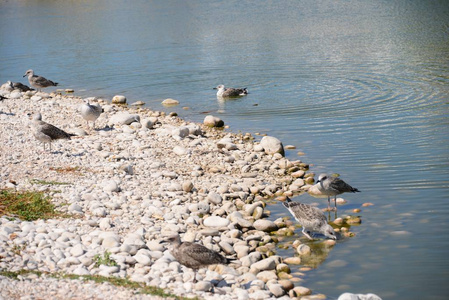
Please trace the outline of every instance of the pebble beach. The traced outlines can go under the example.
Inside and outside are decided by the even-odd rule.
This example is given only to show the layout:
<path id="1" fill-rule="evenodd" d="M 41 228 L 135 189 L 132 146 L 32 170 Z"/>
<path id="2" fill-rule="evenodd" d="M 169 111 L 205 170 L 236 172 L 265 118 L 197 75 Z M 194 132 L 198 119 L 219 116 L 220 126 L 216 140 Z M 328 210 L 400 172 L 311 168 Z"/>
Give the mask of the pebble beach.
<path id="1" fill-rule="evenodd" d="M 300 274 L 291 274 L 289 265 L 300 263 L 293 247 L 289 258 L 276 255 L 276 246 L 282 234 L 296 229 L 294 222 L 288 217 L 271 221 L 267 219 L 270 213 L 265 201 L 305 192 L 312 187 L 314 174 L 308 172 L 308 165 L 300 160 L 290 161 L 283 156 L 282 144 L 273 136 L 268 145 L 248 133 L 233 133 L 211 126 L 188 122 L 169 112 L 161 112 L 138 106 L 112 104 L 110 100 L 91 97 L 89 102 L 100 104 L 104 111 L 95 123 L 96 129 L 89 127 L 78 110 L 84 100 L 75 94 L 9 91 L 3 90 L 2 95 L 8 98 L 0 103 L 0 128 L 1 151 L 0 188 L 21 191 L 44 191 L 64 217 L 45 220 L 25 221 L 9 216 L 0 217 L 0 270 L 17 272 L 23 270 L 43 272 L 42 276 L 31 273 L 17 280 L 0 276 L 0 299 L 157 299 L 157 296 L 139 294 L 136 290 L 115 286 L 109 283 L 98 284 L 82 278 L 89 275 L 123 278 L 164 289 L 175 295 L 208 299 L 264 299 L 277 298 L 326 299 L 326 296 L 300 285 Z M 194 272 L 178 263 L 171 255 L 169 245 L 160 241 L 179 232 L 182 240 L 199 243 L 234 260 L 230 265 L 216 265 L 201 269 L 197 275 L 198 282 L 193 283 Z M 30 115 L 40 111 L 43 120 L 73 135 L 72 139 L 52 142 L 52 152 L 47 150 L 32 136 Z M 45 275 L 56 273 L 80 275 L 78 280 L 58 279 Z M 98 264 L 96 259 L 109 253 L 114 265 Z M 330 249 L 336 241 L 326 240 Z"/>

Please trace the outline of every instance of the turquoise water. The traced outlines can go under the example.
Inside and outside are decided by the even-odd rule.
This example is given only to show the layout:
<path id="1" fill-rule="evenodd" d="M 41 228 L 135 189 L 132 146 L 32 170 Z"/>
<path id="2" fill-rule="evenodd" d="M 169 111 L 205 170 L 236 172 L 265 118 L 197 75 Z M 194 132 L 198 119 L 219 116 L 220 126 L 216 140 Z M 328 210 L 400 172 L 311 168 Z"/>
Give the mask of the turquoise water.
<path id="1" fill-rule="evenodd" d="M 60 88 L 74 88 L 78 95 L 111 98 L 116 94 L 125 94 L 130 102 L 141 100 L 153 109 L 177 112 L 188 120 L 203 121 L 205 111 L 220 116 L 232 131 L 268 133 L 298 148 L 286 152 L 289 159 L 300 159 L 311 164 L 312 173 L 336 173 L 363 193 L 344 195 L 349 204 L 340 207 L 339 215 L 344 215 L 368 201 L 375 205 L 361 210 L 362 225 L 350 228 L 357 236 L 339 241 L 318 268 L 307 272 L 303 284 L 314 291 L 335 298 L 344 291 L 359 293 L 373 292 L 385 299 L 446 299 L 449 295 L 448 225 L 449 199 L 449 6 L 446 1 L 317 1 L 43 1 L 0 1 L 0 83 L 8 80 L 26 82 L 22 76 L 30 67 L 38 74 L 60 83 Z M 222 102 L 218 101 L 212 88 L 220 84 L 248 88 L 250 94 L 244 98 Z M 166 98 L 173 98 L 182 102 L 179 107 L 166 109 L 159 103 Z M 293 200 L 326 205 L 326 200 L 301 195 Z M 271 205 L 273 219 L 288 213 L 279 205 Z M 292 255 L 293 249 L 279 251 L 283 256 Z"/>

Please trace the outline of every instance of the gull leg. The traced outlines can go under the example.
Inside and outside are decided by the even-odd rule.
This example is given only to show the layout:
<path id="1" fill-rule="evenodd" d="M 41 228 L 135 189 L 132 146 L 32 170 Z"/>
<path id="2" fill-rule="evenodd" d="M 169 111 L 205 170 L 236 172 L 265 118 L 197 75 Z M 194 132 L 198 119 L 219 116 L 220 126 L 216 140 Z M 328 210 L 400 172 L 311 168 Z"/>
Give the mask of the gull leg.
<path id="1" fill-rule="evenodd" d="M 305 231 L 305 227 L 304 229 L 303 227 L 302 232 L 305 236 L 311 240 L 313 240 L 313 238 L 308 234 L 309 233 Z"/>
<path id="2" fill-rule="evenodd" d="M 330 196 L 328 196 L 328 211 L 331 211 L 330 200 Z"/>
<path id="3" fill-rule="evenodd" d="M 335 204 L 334 210 L 337 211 L 337 207 L 336 198 L 336 194 L 334 197 L 334 206 Z"/>

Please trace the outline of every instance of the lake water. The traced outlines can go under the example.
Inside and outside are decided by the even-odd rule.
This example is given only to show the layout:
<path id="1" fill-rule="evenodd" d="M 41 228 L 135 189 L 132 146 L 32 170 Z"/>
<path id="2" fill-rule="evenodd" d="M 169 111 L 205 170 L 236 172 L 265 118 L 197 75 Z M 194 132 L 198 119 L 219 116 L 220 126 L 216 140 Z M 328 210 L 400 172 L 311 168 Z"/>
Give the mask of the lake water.
<path id="1" fill-rule="evenodd" d="M 400 0 L 396 1 L 348 0 L 274 1 L 22 1 L 0 1 L 0 83 L 8 80 L 26 82 L 22 76 L 28 68 L 59 83 L 61 88 L 74 88 L 77 95 L 111 98 L 117 93 L 127 96 L 129 102 L 141 100 L 154 110 L 175 111 L 185 119 L 202 122 L 205 111 L 220 116 L 232 131 L 268 133 L 298 148 L 286 152 L 289 159 L 300 159 L 310 164 L 313 173 L 336 173 L 363 193 L 343 195 L 349 204 L 340 207 L 338 215 L 344 215 L 368 201 L 375 205 L 361 210 L 362 225 L 350 228 L 357 236 L 339 241 L 317 268 L 307 272 L 302 284 L 333 299 L 345 291 L 360 293 L 373 292 L 385 299 L 448 299 L 449 293 L 449 3 L 445 1 Z M 242 99 L 219 102 L 212 88 L 220 84 L 248 88 L 250 94 Z M 327 200 L 301 195 L 294 200 L 326 206 Z M 173 98 L 182 102 L 178 108 L 166 109 L 159 103 L 166 98 Z M 287 214 L 280 204 L 269 206 L 273 219 Z M 278 251 L 285 256 L 292 255 L 293 249 Z"/>

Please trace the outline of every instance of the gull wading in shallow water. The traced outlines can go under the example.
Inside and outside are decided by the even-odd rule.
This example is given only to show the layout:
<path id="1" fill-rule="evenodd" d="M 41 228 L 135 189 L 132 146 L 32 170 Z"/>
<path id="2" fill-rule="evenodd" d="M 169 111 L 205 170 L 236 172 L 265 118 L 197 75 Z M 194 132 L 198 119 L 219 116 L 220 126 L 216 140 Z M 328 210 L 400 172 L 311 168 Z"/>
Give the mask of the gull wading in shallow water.
<path id="1" fill-rule="evenodd" d="M 218 253 L 202 245 L 194 243 L 188 242 L 181 242 L 179 235 L 174 235 L 163 241 L 170 242 L 172 246 L 171 253 L 176 260 L 181 264 L 185 266 L 194 270 L 195 276 L 193 282 L 196 282 L 196 273 L 199 268 L 205 267 L 209 265 L 220 264 L 228 264 L 229 260 Z"/>
<path id="2" fill-rule="evenodd" d="M 217 97 L 224 97 L 222 98 L 229 97 L 235 97 L 244 96 L 248 94 L 247 88 L 225 88 L 225 86 L 223 85 L 219 85 L 213 89 L 217 89 Z"/>
<path id="3" fill-rule="evenodd" d="M 328 210 L 331 210 L 330 203 L 330 197 L 334 195 L 334 203 L 335 205 L 334 210 L 337 211 L 336 196 L 342 194 L 346 192 L 350 192 L 354 193 L 357 192 L 361 192 L 356 188 L 354 188 L 348 184 L 338 177 L 330 177 L 325 174 L 320 174 L 316 185 L 319 190 L 323 194 L 328 196 Z"/>
<path id="4" fill-rule="evenodd" d="M 334 230 L 332 226 L 328 224 L 326 218 L 324 214 L 319 208 L 306 204 L 291 201 L 291 199 L 287 197 L 286 201 L 282 203 L 289 211 L 302 227 L 302 233 L 308 238 L 312 240 L 313 239 L 310 234 L 313 232 L 318 232 L 331 239 L 336 240 L 337 238 L 335 234 Z"/>
<path id="5" fill-rule="evenodd" d="M 22 77 L 24 77 L 28 76 L 28 80 L 31 86 L 35 88 L 39 91 L 44 88 L 52 86 L 56 86 L 59 84 L 45 78 L 41 76 L 35 75 L 33 70 L 32 69 L 28 69 L 30 70 L 27 70 L 24 76 Z"/>
<path id="6" fill-rule="evenodd" d="M 60 129 L 55 126 L 42 121 L 42 117 L 40 113 L 36 113 L 33 115 L 32 126 L 32 131 L 35 138 L 39 141 L 43 143 L 43 147 L 45 152 L 45 144 L 49 143 L 49 149 L 51 153 L 51 142 L 55 140 L 62 139 L 71 139 L 72 135 Z"/>

